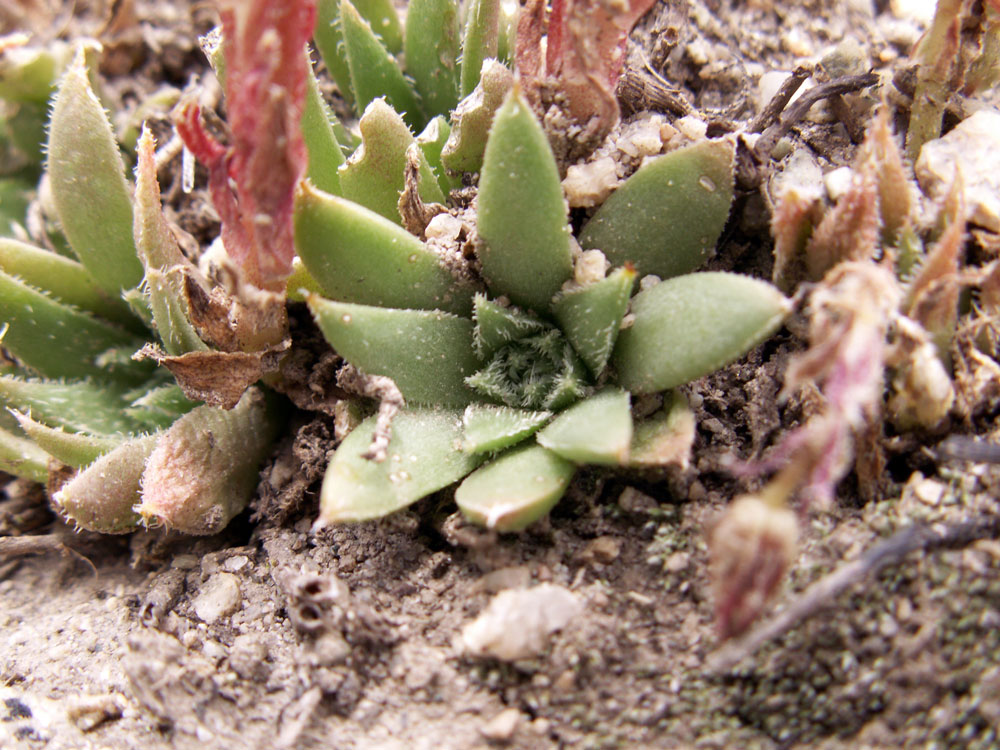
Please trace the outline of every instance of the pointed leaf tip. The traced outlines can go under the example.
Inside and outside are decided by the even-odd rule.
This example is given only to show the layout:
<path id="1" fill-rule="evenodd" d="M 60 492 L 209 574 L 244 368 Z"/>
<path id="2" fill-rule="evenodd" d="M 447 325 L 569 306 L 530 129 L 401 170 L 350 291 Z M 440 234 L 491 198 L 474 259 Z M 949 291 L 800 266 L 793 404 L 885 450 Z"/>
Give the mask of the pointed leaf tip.
<path id="1" fill-rule="evenodd" d="M 568 218 L 557 166 L 546 136 L 529 105 L 514 88 L 495 117 L 486 147 L 478 194 L 480 247 L 479 256 L 487 283 L 496 295 L 506 295 L 517 304 L 546 313 L 552 298 L 572 275 L 572 260 L 570 251 Z"/>
<path id="2" fill-rule="evenodd" d="M 50 125 L 47 168 L 55 207 L 64 233 L 74 252 L 104 290 L 116 299 L 122 291 L 137 286 L 142 279 L 142 267 L 136 255 L 132 234 L 133 223 L 130 190 L 125 178 L 125 168 L 106 113 L 90 86 L 82 47 L 60 83 L 53 107 Z"/>

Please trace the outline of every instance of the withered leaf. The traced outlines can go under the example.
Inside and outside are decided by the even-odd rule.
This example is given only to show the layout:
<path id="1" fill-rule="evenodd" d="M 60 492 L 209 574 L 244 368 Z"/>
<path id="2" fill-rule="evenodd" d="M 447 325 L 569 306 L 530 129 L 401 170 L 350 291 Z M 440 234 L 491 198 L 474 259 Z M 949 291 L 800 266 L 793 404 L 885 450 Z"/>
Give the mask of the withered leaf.
<path id="1" fill-rule="evenodd" d="M 285 339 L 279 344 L 259 352 L 196 351 L 177 356 L 171 356 L 149 343 L 133 356 L 134 360 L 151 359 L 164 366 L 173 374 L 187 398 L 225 409 L 231 409 L 236 406 L 244 392 L 264 375 L 276 371 L 282 356 L 291 344 L 291 339 Z"/>

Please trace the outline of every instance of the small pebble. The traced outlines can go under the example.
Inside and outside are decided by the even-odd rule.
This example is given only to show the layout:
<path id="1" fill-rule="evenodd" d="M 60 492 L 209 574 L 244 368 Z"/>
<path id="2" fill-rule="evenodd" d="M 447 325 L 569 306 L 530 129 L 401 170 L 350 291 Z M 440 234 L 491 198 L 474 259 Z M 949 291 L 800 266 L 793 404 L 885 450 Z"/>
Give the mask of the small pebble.
<path id="1" fill-rule="evenodd" d="M 480 727 L 479 731 L 486 739 L 497 742 L 509 742 L 513 737 L 521 721 L 521 713 L 515 708 L 509 708 L 502 711 L 486 724 Z"/>
<path id="2" fill-rule="evenodd" d="M 586 546 L 580 556 L 582 560 L 606 564 L 610 563 L 617 559 L 620 553 L 621 544 L 618 540 L 610 536 L 602 536 L 590 541 Z"/>
<path id="3" fill-rule="evenodd" d="M 239 579 L 231 573 L 217 573 L 208 579 L 193 602 L 195 612 L 199 619 L 208 624 L 212 624 L 221 618 L 229 615 L 238 610 L 241 603 L 241 593 Z"/>
<path id="4" fill-rule="evenodd" d="M 243 569 L 250 561 L 248 557 L 243 555 L 236 555 L 226 559 L 223 565 L 225 570 L 235 573 Z"/>
<path id="5" fill-rule="evenodd" d="M 529 589 L 504 591 L 493 598 L 482 614 L 462 629 L 461 638 L 467 652 L 473 655 L 490 657 L 506 661 L 515 661 L 534 657 L 544 651 L 552 634 L 561 629 L 583 613 L 585 605 L 577 596 L 564 587 L 552 584 L 542 584 Z"/>

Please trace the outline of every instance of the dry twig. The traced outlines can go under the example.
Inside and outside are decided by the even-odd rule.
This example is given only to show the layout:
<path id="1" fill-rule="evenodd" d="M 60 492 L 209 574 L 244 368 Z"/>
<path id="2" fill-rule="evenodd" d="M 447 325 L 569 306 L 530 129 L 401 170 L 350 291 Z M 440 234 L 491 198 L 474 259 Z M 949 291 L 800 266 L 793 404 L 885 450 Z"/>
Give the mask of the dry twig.
<path id="1" fill-rule="evenodd" d="M 709 656 L 705 668 L 708 673 L 717 675 L 729 671 L 744 659 L 752 655 L 764 645 L 782 636 L 800 623 L 817 615 L 832 605 L 835 598 L 851 586 L 875 575 L 888 566 L 901 563 L 908 554 L 917 551 L 930 552 L 942 549 L 956 549 L 965 547 L 981 539 L 994 538 L 1000 535 L 1000 516 L 991 516 L 960 524 L 912 525 L 873 546 L 858 559 L 841 567 L 813 584 L 788 606 L 738 640 L 726 644 Z"/>

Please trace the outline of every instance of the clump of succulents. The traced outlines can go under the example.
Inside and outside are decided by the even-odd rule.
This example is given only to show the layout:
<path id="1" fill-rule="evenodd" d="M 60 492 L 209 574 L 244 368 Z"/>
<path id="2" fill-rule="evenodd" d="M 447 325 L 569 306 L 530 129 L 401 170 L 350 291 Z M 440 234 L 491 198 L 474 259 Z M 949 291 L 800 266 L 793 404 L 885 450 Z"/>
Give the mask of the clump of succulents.
<path id="1" fill-rule="evenodd" d="M 161 524 L 193 534 L 215 533 L 246 506 L 256 485 L 257 469 L 282 423 L 273 397 L 258 388 L 247 388 L 259 375 L 244 378 L 237 389 L 220 389 L 195 396 L 196 387 L 180 388 L 166 370 L 157 369 L 150 358 L 190 364 L 193 358 L 209 370 L 246 352 L 214 351 L 227 324 L 205 310 L 195 315 L 184 289 L 198 287 L 206 300 L 212 298 L 207 281 L 182 253 L 161 212 L 152 137 L 147 131 L 139 141 L 135 186 L 126 181 L 123 160 L 104 109 L 92 90 L 82 46 L 59 80 L 50 118 L 45 176 L 47 202 L 65 242 L 67 255 L 10 238 L 0 239 L 0 314 L 3 348 L 13 359 L 5 364 L 0 379 L 0 398 L 8 409 L 0 426 L 0 468 L 13 474 L 48 483 L 58 510 L 80 527 L 108 533 L 125 533 L 146 524 Z"/>
<path id="2" fill-rule="evenodd" d="M 604 8 L 593 25 L 577 23 L 595 3 L 555 2 L 548 26 L 548 54 L 542 64 L 544 4 L 530 3 L 514 27 L 495 0 L 471 2 L 461 43 L 458 39 L 458 5 L 450 0 L 411 3 L 404 27 L 386 4 L 320 3 L 317 41 L 335 78 L 338 58 L 347 64 L 340 91 L 362 108 L 359 143 L 330 115 L 303 50 L 314 23 L 314 5 L 301 2 L 255 2 L 223 8 L 223 31 L 207 47 L 226 89 L 230 143 L 221 143 L 205 129 L 197 103 L 181 102 L 175 121 L 187 148 L 209 168 L 209 189 L 222 221 L 222 284 L 211 285 L 180 252 L 160 211 L 151 138 L 140 139 L 134 200 L 106 119 L 79 62 L 63 77 L 50 128 L 48 178 L 60 226 L 80 265 L 37 270 L 76 262 L 38 248 L 10 277 L 1 312 L 9 327 L 3 344 L 18 360 L 4 382 L 25 434 L 5 433 L 7 469 L 45 479 L 49 457 L 82 470 L 54 496 L 68 516 L 84 527 L 127 532 L 146 515 L 195 534 L 218 530 L 246 503 L 260 459 L 277 429 L 269 395 L 250 385 L 264 375 L 274 380 L 288 341 L 285 298 L 303 292 L 323 334 L 346 362 L 339 385 L 360 396 L 340 411 L 356 424 L 333 456 L 322 489 L 322 523 L 384 516 L 457 481 L 456 502 L 469 519 L 499 530 L 518 530 L 546 513 L 563 494 L 578 464 L 641 467 L 684 461 L 693 435 L 692 416 L 675 388 L 734 359 L 780 327 L 791 305 L 772 285 L 732 274 L 694 272 L 710 255 L 727 219 L 733 196 L 733 140 L 702 140 L 647 161 L 573 230 L 559 177 L 572 148 L 553 153 L 552 141 L 602 138 L 618 118 L 613 93 L 628 29 L 648 4 Z M 132 360 L 150 328 L 161 341 Z M 372 396 L 380 401 L 377 415 L 360 419 Z M 167 366 L 178 384 L 150 366 L 150 359 Z M 519 61 L 513 73 L 493 56 Z M 59 341 L 59 353 L 39 344 L 48 338 Z M 589 120 L 587 102 L 604 102 Z M 405 74 L 393 55 L 405 49 Z"/>
<path id="3" fill-rule="evenodd" d="M 346 59 L 347 76 L 338 78 L 347 97 L 365 108 L 359 124 L 363 142 L 345 164 L 327 164 L 340 180 L 334 182 L 311 158 L 309 179 L 297 193 L 295 211 L 296 250 L 315 287 L 307 302 L 329 343 L 383 401 L 381 410 L 355 427 L 333 455 L 321 492 L 321 523 L 367 519 L 389 514 L 457 481 L 456 504 L 470 520 L 501 531 L 520 530 L 546 513 L 563 495 L 578 465 L 647 466 L 683 461 L 691 441 L 691 417 L 681 396 L 671 390 L 738 357 L 781 325 L 791 304 L 765 282 L 725 273 L 691 273 L 710 256 L 726 222 L 733 196 L 734 143 L 726 139 L 697 142 L 650 160 L 609 196 L 574 235 L 553 149 L 530 97 L 579 67 L 579 45 L 566 44 L 566 59 L 514 73 L 469 44 L 499 34 L 498 5 L 487 0 L 469 5 L 463 67 L 484 59 L 478 83 L 469 82 L 468 66 L 458 70 L 457 5 L 451 2 L 411 3 L 402 39 L 412 85 L 393 59 L 391 44 L 372 30 L 398 28 L 387 8 L 372 12 L 366 23 L 349 0 L 342 0 L 332 25 L 320 32 L 340 35 L 323 53 L 333 71 L 332 51 Z M 633 17 L 624 8 L 588 30 L 611 71 Z M 446 202 L 445 190 L 460 173 L 479 172 L 474 214 Z M 528 61 L 538 26 L 537 3 L 523 13 L 513 46 Z M 451 107 L 459 92 L 469 94 L 432 133 L 415 138 L 407 125 L 420 125 L 441 106 Z M 609 81 L 603 80 L 575 97 L 600 98 Z M 441 60 L 433 76 L 414 68 L 418 60 Z M 557 3 L 563 18 L 581 12 L 582 4 Z M 448 96 L 430 95 L 429 81 L 447 89 Z M 554 7 L 548 39 L 560 22 Z M 450 20 L 441 27 L 430 22 L 431 14 Z M 442 147 L 441 127 L 452 133 Z"/>

